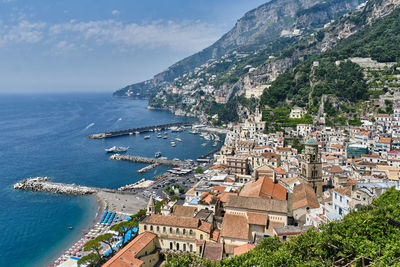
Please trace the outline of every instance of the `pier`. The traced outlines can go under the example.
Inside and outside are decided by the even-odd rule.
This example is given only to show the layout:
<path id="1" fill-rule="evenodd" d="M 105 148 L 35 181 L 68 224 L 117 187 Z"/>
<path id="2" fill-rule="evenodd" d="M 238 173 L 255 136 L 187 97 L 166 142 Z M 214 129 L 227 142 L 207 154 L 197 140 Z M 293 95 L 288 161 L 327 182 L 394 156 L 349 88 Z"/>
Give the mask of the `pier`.
<path id="1" fill-rule="evenodd" d="M 101 133 L 89 135 L 88 138 L 93 139 L 101 139 L 117 137 L 127 135 L 132 135 L 138 133 L 151 132 L 157 130 L 164 130 L 168 129 L 172 127 L 184 127 L 191 126 L 196 122 L 192 121 L 194 122 L 181 122 L 165 124 L 153 126 L 148 126 L 144 127 L 127 129 L 123 130 L 114 131 Z"/>
<path id="2" fill-rule="evenodd" d="M 125 155 L 115 154 L 110 156 L 110 159 L 128 161 L 136 163 L 142 163 L 162 165 L 171 166 L 183 166 L 186 164 L 182 161 L 178 160 L 173 160 L 154 158 L 150 158 L 135 156 Z M 148 165 L 146 168 L 149 167 Z"/>
<path id="3" fill-rule="evenodd" d="M 50 178 L 46 177 L 36 177 L 34 178 L 28 178 L 14 184 L 13 188 L 19 190 L 23 190 L 41 192 L 46 192 L 59 194 L 78 195 L 86 195 L 96 193 L 101 189 L 91 187 L 81 186 L 73 184 L 69 184 L 59 183 L 50 182 Z"/>
<path id="4" fill-rule="evenodd" d="M 158 163 L 154 163 L 154 164 L 149 165 L 139 170 L 138 169 L 138 173 L 144 173 L 158 166 L 159 165 Z"/>

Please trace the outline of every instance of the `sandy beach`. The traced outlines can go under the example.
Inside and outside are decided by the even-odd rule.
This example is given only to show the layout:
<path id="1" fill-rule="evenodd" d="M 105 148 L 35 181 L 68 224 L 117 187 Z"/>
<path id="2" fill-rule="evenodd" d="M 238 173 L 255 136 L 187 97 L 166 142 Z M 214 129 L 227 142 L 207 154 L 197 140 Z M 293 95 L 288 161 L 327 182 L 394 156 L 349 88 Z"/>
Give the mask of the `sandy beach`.
<path id="1" fill-rule="evenodd" d="M 101 217 L 101 215 L 105 209 L 114 210 L 118 212 L 127 214 L 132 215 L 136 213 L 141 209 L 145 209 L 147 205 L 147 201 L 142 197 L 138 195 L 134 194 L 113 193 L 101 191 L 96 194 L 102 208 L 99 213 Z"/>

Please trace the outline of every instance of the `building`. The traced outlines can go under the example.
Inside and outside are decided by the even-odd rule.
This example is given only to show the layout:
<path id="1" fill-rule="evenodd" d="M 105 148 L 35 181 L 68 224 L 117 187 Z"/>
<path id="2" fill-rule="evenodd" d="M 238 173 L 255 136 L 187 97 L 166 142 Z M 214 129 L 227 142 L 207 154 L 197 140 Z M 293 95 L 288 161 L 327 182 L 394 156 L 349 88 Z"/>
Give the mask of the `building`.
<path id="1" fill-rule="evenodd" d="M 289 118 L 294 119 L 302 118 L 306 113 L 306 112 L 303 108 L 299 107 L 293 107 L 290 113 Z"/>
<path id="2" fill-rule="evenodd" d="M 305 216 L 310 209 L 315 209 L 320 207 L 316 194 L 314 190 L 310 185 L 305 183 L 300 183 L 302 184 L 294 186 L 293 195 L 292 206 L 293 216 L 295 220 L 303 224 L 304 224 L 306 220 Z"/>
<path id="3" fill-rule="evenodd" d="M 216 241 L 218 240 L 219 236 L 214 235 L 211 223 L 201 221 L 200 219 L 194 218 L 171 216 L 153 214 L 148 216 L 139 223 L 139 233 L 150 232 L 158 235 L 159 241 L 159 245 L 162 250 L 168 250 L 195 253 L 198 255 L 202 254 L 205 242 Z"/>
<path id="4" fill-rule="evenodd" d="M 320 156 L 318 150 L 318 142 L 314 139 L 310 139 L 306 141 L 304 150 L 302 155 L 301 164 L 301 179 L 312 187 L 317 195 L 318 196 L 322 196 L 322 181 L 323 183 L 322 174 L 322 164 Z"/>
<path id="5" fill-rule="evenodd" d="M 226 158 L 228 167 L 231 171 L 231 173 L 236 174 L 240 174 L 245 175 L 249 174 L 249 170 L 248 161 L 247 157 L 241 156 L 243 157 L 234 156 L 230 156 Z"/>
<path id="6" fill-rule="evenodd" d="M 240 192 L 239 196 L 250 197 L 259 197 L 269 199 L 287 200 L 287 191 L 285 187 L 280 184 L 275 180 L 266 176 L 263 177 L 258 179 L 257 181 L 249 183 L 244 186 Z"/>
<path id="7" fill-rule="evenodd" d="M 158 263 L 159 259 L 159 245 L 157 236 L 155 234 L 147 232 L 143 232 L 134 239 L 123 248 L 102 266 L 105 267 L 122 267 L 127 266 L 140 267 L 150 267 L 154 266 Z"/>

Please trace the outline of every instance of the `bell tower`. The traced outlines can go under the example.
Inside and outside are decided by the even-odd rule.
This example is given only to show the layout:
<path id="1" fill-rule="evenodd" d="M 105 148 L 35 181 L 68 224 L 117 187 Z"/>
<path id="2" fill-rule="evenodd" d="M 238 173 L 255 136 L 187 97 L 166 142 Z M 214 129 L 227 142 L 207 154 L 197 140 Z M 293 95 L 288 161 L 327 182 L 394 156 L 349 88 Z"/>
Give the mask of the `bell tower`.
<path id="1" fill-rule="evenodd" d="M 147 210 L 146 214 L 148 215 L 155 214 L 156 212 L 156 207 L 155 202 L 152 196 L 151 196 L 147 205 Z"/>
<path id="2" fill-rule="evenodd" d="M 322 174 L 322 164 L 320 156 L 318 149 L 318 144 L 316 140 L 311 138 L 305 142 L 305 147 L 303 151 L 301 162 L 301 179 L 306 183 L 312 186 L 317 196 L 322 196 L 322 181 L 323 183 Z"/>

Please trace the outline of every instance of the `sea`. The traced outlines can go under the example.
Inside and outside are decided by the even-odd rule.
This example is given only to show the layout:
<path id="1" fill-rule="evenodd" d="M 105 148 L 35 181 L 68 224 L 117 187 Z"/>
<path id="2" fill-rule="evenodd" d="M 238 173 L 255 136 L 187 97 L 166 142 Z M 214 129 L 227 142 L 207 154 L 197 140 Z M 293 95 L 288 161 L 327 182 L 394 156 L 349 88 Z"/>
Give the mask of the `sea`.
<path id="1" fill-rule="evenodd" d="M 122 186 L 133 183 L 143 178 L 149 179 L 166 171 L 167 167 L 158 167 L 145 174 L 138 174 L 137 171 L 146 165 L 127 162 L 110 160 L 104 149 L 114 146 L 130 146 L 127 154 L 149 157 L 154 157 L 155 152 L 159 151 L 168 158 L 193 159 L 214 149 L 212 143 L 188 132 L 170 133 L 168 139 L 156 139 L 156 133 L 134 135 L 108 139 L 95 140 L 86 138 L 90 134 L 108 131 L 192 120 L 194 118 L 178 117 L 169 112 L 147 109 L 147 101 L 111 97 L 108 93 L 82 93 L 78 94 L 48 94 L 0 95 L 0 266 L 48 266 L 82 236 L 82 230 L 90 225 L 99 211 L 94 196 L 70 196 L 36 192 L 17 191 L 11 187 L 15 182 L 29 177 L 48 176 L 52 181 L 115 189 Z M 171 138 L 180 137 L 184 142 L 176 142 L 176 147 L 170 147 Z M 145 140 L 143 135 L 150 135 L 151 139 Z"/>

